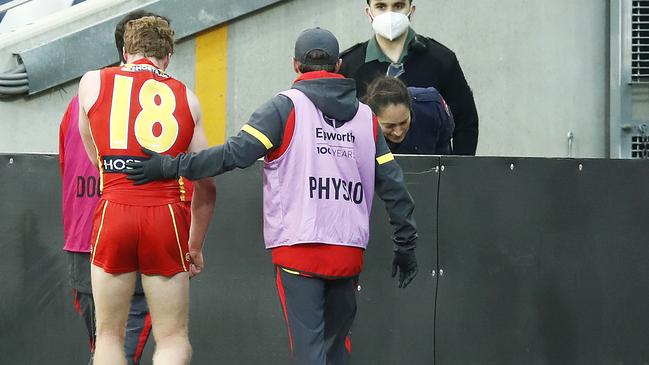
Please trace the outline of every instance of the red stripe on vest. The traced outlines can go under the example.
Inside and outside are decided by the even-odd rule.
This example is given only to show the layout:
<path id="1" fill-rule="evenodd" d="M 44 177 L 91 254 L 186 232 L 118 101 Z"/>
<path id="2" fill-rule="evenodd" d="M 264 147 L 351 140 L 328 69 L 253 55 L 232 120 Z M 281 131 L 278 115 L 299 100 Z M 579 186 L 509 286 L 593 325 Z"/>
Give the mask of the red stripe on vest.
<path id="1" fill-rule="evenodd" d="M 266 156 L 267 162 L 271 162 L 281 157 L 288 148 L 290 144 L 293 137 L 295 126 L 295 108 L 292 108 L 287 118 L 285 125 L 284 134 L 282 140 L 282 144 L 276 149 L 272 151 Z"/>
<path id="2" fill-rule="evenodd" d="M 376 142 L 378 133 L 378 119 L 376 115 L 374 113 L 373 115 L 373 130 L 375 142 Z"/>

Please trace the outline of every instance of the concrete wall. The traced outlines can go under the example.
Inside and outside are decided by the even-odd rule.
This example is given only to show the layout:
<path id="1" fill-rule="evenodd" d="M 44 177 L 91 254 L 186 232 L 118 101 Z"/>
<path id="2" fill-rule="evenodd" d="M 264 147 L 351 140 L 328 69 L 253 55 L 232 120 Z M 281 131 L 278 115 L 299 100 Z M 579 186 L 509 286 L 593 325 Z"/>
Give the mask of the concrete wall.
<path id="1" fill-rule="evenodd" d="M 455 51 L 474 92 L 480 118 L 479 155 L 489 155 L 563 157 L 568 155 L 567 133 L 571 131 L 575 134 L 573 157 L 605 157 L 607 144 L 608 36 L 608 6 L 605 0 L 542 1 L 520 0 L 432 0 L 418 1 L 412 27 L 421 34 L 433 37 Z M 363 10 L 366 2 L 359 0 L 331 0 L 324 6 L 320 0 L 291 0 L 233 21 L 228 26 L 227 69 L 227 114 L 226 129 L 228 136 L 236 133 L 256 107 L 278 92 L 289 87 L 295 76 L 290 63 L 295 36 L 304 28 L 318 25 L 331 29 L 338 37 L 343 48 L 368 39 L 373 33 Z M 36 97 L 0 102 L 0 152 L 55 152 L 57 123 L 75 86 L 69 85 Z M 194 44 L 190 41 L 181 44 L 169 71 L 192 86 L 193 74 Z M 0 59 L 3 50 L 0 42 Z"/>
<path id="2" fill-rule="evenodd" d="M 632 116 L 633 120 L 640 121 L 649 122 L 649 88 L 641 86 L 637 86 L 639 87 L 634 88 L 632 94 Z"/>

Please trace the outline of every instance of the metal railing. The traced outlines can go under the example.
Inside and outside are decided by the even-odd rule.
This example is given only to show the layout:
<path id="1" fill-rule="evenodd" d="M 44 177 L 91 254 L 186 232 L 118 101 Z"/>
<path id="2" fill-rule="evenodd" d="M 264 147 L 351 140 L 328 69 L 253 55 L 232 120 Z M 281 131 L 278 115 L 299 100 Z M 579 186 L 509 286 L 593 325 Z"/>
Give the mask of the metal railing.
<path id="1" fill-rule="evenodd" d="M 0 13 L 4 12 L 24 4 L 32 1 L 34 0 L 14 0 L 7 3 L 0 5 Z"/>

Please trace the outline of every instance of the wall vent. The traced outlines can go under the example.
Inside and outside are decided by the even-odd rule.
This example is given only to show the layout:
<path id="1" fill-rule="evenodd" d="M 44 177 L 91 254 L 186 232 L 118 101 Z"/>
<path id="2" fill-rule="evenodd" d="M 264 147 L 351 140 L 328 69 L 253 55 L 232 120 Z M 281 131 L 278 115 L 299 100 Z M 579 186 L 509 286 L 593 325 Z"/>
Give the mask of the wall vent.
<path id="1" fill-rule="evenodd" d="M 636 159 L 649 159 L 649 136 L 645 135 L 632 135 L 631 138 L 631 158 Z"/>
<path id="2" fill-rule="evenodd" d="M 631 23 L 632 29 L 632 67 L 631 84 L 649 84 L 649 0 L 644 1 L 640 0 L 634 0 L 632 4 L 632 19 Z"/>

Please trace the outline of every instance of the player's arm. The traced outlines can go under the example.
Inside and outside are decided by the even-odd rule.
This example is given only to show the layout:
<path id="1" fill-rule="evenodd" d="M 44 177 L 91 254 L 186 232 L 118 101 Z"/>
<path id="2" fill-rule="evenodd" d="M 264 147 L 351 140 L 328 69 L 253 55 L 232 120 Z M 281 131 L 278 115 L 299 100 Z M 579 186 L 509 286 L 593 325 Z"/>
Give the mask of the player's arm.
<path id="1" fill-rule="evenodd" d="M 98 163 L 97 156 L 97 151 L 91 136 L 90 124 L 88 116 L 88 112 L 96 102 L 99 95 L 100 87 L 100 71 L 96 70 L 86 73 L 81 79 L 79 85 L 79 119 L 78 117 L 80 135 L 89 158 L 91 162 L 96 167 Z"/>
<path id="2" fill-rule="evenodd" d="M 189 237 L 189 250 L 192 261 L 192 265 L 190 273 L 193 276 L 199 274 L 203 269 L 204 265 L 202 251 L 206 234 L 214 211 L 216 192 L 215 182 L 213 178 L 207 178 L 198 180 L 194 182 L 194 192 L 191 207 L 191 221 Z M 203 130 L 202 114 L 199 101 L 193 92 L 187 89 L 187 98 L 193 118 L 195 122 L 195 127 L 193 137 L 189 147 L 189 152 L 197 152 L 208 148 L 207 140 Z"/>
<path id="3" fill-rule="evenodd" d="M 394 234 L 392 238 L 394 243 L 394 256 L 392 274 L 393 278 L 399 270 L 399 287 L 406 287 L 417 274 L 417 264 L 415 256 L 415 249 L 418 236 L 413 214 L 414 208 L 414 202 L 406 187 L 402 170 L 395 160 L 386 143 L 383 134 L 379 132 L 376 139 L 376 157 L 375 190 L 380 199 L 384 201 L 389 216 L 390 222 L 394 229 Z"/>

